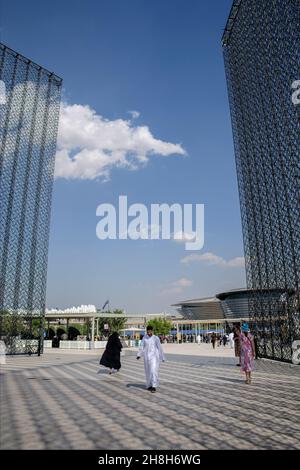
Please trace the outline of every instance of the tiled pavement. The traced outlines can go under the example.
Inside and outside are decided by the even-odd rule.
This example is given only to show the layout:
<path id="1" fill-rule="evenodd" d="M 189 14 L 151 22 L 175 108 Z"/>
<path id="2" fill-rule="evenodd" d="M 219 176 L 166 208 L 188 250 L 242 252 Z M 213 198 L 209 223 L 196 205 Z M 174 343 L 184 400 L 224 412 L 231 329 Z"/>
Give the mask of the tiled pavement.
<path id="1" fill-rule="evenodd" d="M 300 449 L 300 367 L 257 360 L 252 386 L 245 385 L 240 371 L 232 357 L 167 355 L 167 362 L 162 364 L 160 371 L 161 386 L 155 395 L 144 390 L 144 377 L 143 364 L 127 351 L 128 355 L 122 358 L 122 370 L 111 377 L 104 368 L 99 371 L 99 355 L 93 352 L 65 353 L 52 351 L 41 357 L 24 357 L 8 358 L 6 366 L 1 366 L 0 403 L 1 407 L 0 424 L 0 448 L 5 449 L 231 449 Z"/>

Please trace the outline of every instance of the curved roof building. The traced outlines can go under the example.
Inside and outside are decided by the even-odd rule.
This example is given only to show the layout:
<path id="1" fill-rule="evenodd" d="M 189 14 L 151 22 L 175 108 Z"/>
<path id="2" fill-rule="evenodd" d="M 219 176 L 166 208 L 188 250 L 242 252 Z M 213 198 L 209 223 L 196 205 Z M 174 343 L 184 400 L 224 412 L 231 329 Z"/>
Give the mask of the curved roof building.
<path id="1" fill-rule="evenodd" d="M 237 322 L 241 320 L 249 321 L 253 321 L 249 312 L 249 303 L 255 294 L 253 289 L 240 288 L 216 294 L 216 297 L 194 299 L 190 300 L 182 301 L 172 305 L 182 315 L 183 319 L 208 322 L 207 321 L 215 322 L 219 320 L 231 322 Z M 287 302 L 287 297 L 292 299 L 295 295 L 294 290 L 286 291 L 280 288 L 275 289 L 265 289 L 259 292 L 263 302 L 269 302 L 272 298 L 273 310 L 276 314 L 273 322 L 275 325 L 277 316 L 282 316 L 282 310 Z"/>
<path id="2" fill-rule="evenodd" d="M 249 302 L 248 304 L 249 299 L 250 291 L 246 289 L 237 289 L 215 295 L 217 299 L 219 299 L 224 313 L 224 317 L 230 319 L 245 318 L 249 318 Z"/>
<path id="3" fill-rule="evenodd" d="M 171 306 L 178 308 L 177 311 L 181 314 L 184 319 L 197 320 L 215 320 L 224 319 L 224 313 L 221 305 L 221 301 L 215 297 L 195 299 L 180 302 Z"/>
<path id="4" fill-rule="evenodd" d="M 211 320 L 213 321 L 218 320 L 232 320 L 249 319 L 248 303 L 250 292 L 248 289 L 236 289 L 218 294 L 215 297 L 195 299 L 183 301 L 172 305 L 173 307 L 177 307 L 178 312 L 186 319 L 193 320 L 204 320 L 202 321 Z"/>

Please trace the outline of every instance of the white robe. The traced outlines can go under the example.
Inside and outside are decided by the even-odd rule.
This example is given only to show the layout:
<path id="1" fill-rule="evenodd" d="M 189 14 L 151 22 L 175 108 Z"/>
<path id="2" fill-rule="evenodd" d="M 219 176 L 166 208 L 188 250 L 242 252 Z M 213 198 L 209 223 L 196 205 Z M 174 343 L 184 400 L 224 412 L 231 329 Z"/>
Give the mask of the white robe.
<path id="1" fill-rule="evenodd" d="M 234 334 L 232 333 L 230 333 L 229 336 L 230 347 L 233 348 L 234 346 Z"/>
<path id="2" fill-rule="evenodd" d="M 152 387 L 156 388 L 159 384 L 158 374 L 159 370 L 159 365 L 160 361 L 164 361 L 165 359 L 164 355 L 159 338 L 154 335 L 150 336 L 146 335 L 142 339 L 137 356 L 138 357 L 144 357 L 144 364 L 146 379 L 146 384 L 147 388 Z"/>

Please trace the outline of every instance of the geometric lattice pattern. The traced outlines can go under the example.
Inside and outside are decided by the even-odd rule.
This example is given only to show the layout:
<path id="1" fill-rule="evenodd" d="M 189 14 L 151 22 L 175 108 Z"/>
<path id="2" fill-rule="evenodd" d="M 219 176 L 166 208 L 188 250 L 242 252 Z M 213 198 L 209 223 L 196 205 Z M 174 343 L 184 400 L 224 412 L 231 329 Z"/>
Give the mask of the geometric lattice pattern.
<path id="1" fill-rule="evenodd" d="M 54 163 L 59 113 L 61 86 L 61 79 L 0 43 L 0 83 L 5 85 L 5 100 L 0 103 L 0 288 L 0 339 L 5 341 L 8 353 L 40 353 L 42 349 L 44 322 L 49 226 L 54 168 Z"/>
<path id="2" fill-rule="evenodd" d="M 233 130 L 243 229 L 248 288 L 252 290 L 249 307 L 251 316 L 255 323 L 259 356 L 290 361 L 292 354 L 292 342 L 300 337 L 299 312 L 300 258 L 300 107 L 292 101 L 292 84 L 300 78 L 300 0 L 239 0 L 234 1 L 223 38 L 223 46 Z"/>

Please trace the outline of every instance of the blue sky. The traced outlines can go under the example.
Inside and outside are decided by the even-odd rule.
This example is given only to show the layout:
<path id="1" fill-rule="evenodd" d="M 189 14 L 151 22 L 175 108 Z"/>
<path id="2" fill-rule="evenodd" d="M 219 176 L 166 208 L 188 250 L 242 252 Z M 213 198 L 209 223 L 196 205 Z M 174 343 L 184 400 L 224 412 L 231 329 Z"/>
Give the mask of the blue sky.
<path id="1" fill-rule="evenodd" d="M 185 299 L 213 295 L 219 291 L 245 286 L 244 267 L 229 261 L 243 256 L 243 248 L 238 195 L 228 101 L 221 46 L 221 38 L 232 0 L 102 0 L 41 2 L 30 0 L 26 2 L 1 0 L 1 41 L 64 78 L 63 101 L 73 113 L 75 104 L 93 109 L 102 122 L 111 123 L 118 139 L 117 121 L 135 131 L 146 125 L 159 150 L 161 141 L 170 144 L 180 144 L 188 155 L 150 155 L 146 164 L 138 164 L 136 169 L 113 164 L 107 169 L 108 177 L 94 177 L 87 179 L 62 169 L 62 176 L 55 180 L 53 197 L 48 270 L 47 307 L 63 307 L 91 303 L 101 307 L 108 298 L 112 307 L 124 308 L 128 312 L 150 312 L 172 311 L 170 304 Z M 189 254 L 182 245 L 171 241 L 100 240 L 96 238 L 96 207 L 103 202 L 116 204 L 120 194 L 128 195 L 128 203 L 205 203 L 205 244 L 197 261 L 185 264 L 181 260 Z M 129 112 L 138 111 L 141 115 L 133 120 Z"/>

